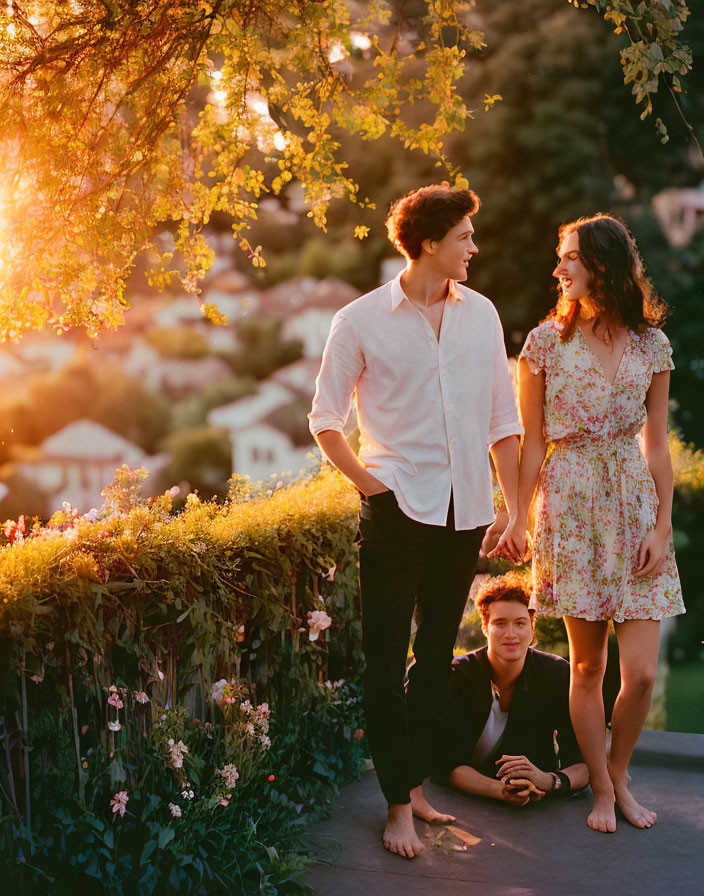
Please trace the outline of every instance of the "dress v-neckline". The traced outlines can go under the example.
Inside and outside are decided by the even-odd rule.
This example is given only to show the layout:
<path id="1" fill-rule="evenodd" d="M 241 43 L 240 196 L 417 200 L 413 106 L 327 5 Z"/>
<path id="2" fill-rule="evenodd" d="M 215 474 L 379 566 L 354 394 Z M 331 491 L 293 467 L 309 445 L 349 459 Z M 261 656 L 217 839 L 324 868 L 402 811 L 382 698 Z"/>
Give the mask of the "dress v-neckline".
<path id="1" fill-rule="evenodd" d="M 598 357 L 591 347 L 581 327 L 577 324 L 576 328 L 579 332 L 584 345 L 591 356 L 595 366 L 601 376 L 612 389 L 617 381 L 623 365 L 625 355 L 631 342 L 631 333 L 628 329 L 626 339 L 615 373 L 614 378 L 611 382 L 607 377 L 602 364 Z"/>

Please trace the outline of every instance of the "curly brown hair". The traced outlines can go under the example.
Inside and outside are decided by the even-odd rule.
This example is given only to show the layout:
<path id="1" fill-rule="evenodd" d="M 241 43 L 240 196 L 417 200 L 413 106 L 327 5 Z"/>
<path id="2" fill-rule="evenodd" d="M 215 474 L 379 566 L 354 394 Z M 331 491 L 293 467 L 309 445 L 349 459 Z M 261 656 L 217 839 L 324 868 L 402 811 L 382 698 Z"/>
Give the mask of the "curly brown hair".
<path id="1" fill-rule="evenodd" d="M 598 309 L 593 327 L 595 331 L 605 331 L 606 340 L 610 342 L 612 330 L 625 325 L 638 334 L 648 327 L 662 328 L 667 318 L 670 308 L 656 293 L 644 270 L 644 266 L 634 238 L 624 223 L 614 216 L 601 213 L 590 217 L 586 217 L 561 225 L 558 232 L 558 250 L 564 239 L 575 231 L 578 235 L 581 261 L 589 272 L 591 281 L 590 297 Z M 565 298 L 558 285 L 559 298 L 557 304 L 546 319 L 553 319 L 561 325 L 560 341 L 566 342 L 573 336 L 579 313 L 579 303 Z"/>
<path id="2" fill-rule="evenodd" d="M 421 254 L 423 241 L 427 239 L 439 241 L 457 224 L 467 215 L 473 215 L 479 210 L 480 200 L 472 190 L 452 189 L 447 181 L 439 185 L 430 185 L 411 191 L 393 203 L 386 219 L 386 226 L 389 239 L 400 253 L 410 260 L 417 260 Z"/>
<path id="3" fill-rule="evenodd" d="M 526 607 L 533 623 L 535 611 L 529 607 L 530 591 L 525 577 L 515 572 L 509 572 L 502 575 L 490 578 L 480 586 L 474 598 L 474 602 L 482 620 L 482 624 L 485 629 L 488 624 L 490 615 L 490 606 L 497 601 L 511 601 L 519 603 Z"/>

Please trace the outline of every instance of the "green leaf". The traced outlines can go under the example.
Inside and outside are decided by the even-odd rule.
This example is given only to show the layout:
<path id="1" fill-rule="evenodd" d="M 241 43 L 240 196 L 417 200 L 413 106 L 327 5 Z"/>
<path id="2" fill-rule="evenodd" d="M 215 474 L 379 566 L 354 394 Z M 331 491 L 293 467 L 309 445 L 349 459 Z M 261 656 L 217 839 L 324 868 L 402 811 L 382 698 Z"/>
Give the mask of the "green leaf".
<path id="1" fill-rule="evenodd" d="M 157 841 L 152 839 L 147 841 L 142 851 L 139 862 L 140 865 L 144 865 L 149 859 L 157 848 Z"/>
<path id="2" fill-rule="evenodd" d="M 158 841 L 158 845 L 159 849 L 163 849 L 173 840 L 175 836 L 175 832 L 173 828 L 169 826 L 170 827 L 162 827 L 160 831 Z"/>

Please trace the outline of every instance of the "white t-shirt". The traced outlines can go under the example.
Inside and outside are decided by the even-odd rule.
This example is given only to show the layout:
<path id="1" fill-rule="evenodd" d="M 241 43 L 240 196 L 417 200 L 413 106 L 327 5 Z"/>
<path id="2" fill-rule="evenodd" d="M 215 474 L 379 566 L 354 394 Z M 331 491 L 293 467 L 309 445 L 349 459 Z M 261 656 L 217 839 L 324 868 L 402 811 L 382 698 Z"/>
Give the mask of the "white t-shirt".
<path id="1" fill-rule="evenodd" d="M 479 765 L 483 762 L 493 753 L 503 736 L 508 718 L 508 711 L 501 711 L 498 692 L 492 682 L 492 706 L 486 723 L 473 751 L 471 762 L 473 766 Z"/>

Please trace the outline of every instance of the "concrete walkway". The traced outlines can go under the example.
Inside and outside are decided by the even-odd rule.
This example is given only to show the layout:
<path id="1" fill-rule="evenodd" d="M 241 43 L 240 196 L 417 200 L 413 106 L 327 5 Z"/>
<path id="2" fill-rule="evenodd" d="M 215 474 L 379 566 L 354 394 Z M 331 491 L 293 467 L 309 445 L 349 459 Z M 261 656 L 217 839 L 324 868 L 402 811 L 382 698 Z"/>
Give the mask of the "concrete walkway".
<path id="1" fill-rule="evenodd" d="M 330 819 L 311 830 L 311 854 L 318 858 L 307 878 L 318 896 L 557 896 L 591 896 L 602 891 L 612 896 L 702 896 L 704 892 L 704 736 L 644 731 L 632 764 L 632 786 L 635 797 L 658 812 L 658 822 L 651 830 L 637 830 L 619 816 L 615 834 L 592 833 L 584 821 L 591 804 L 590 793 L 568 800 L 545 801 L 517 809 L 495 801 L 466 797 L 430 783 L 424 788 L 432 803 L 456 816 L 459 836 L 446 829 L 417 822 L 417 828 L 427 845 L 422 855 L 410 861 L 388 853 L 379 842 L 386 808 L 373 772 L 365 773 L 360 782 L 343 789 Z"/>

